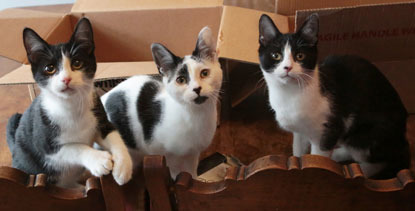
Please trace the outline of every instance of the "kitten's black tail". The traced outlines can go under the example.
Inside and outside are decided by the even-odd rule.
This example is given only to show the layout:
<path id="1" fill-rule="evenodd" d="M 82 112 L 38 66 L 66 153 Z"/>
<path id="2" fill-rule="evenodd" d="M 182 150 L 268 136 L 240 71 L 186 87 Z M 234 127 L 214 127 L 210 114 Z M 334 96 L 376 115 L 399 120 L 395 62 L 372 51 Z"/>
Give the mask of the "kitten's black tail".
<path id="1" fill-rule="evenodd" d="M 13 150 L 15 143 L 15 134 L 21 118 L 23 114 L 17 113 L 13 115 L 8 121 L 6 131 L 7 129 L 6 135 L 7 137 L 7 141 L 10 151 L 13 152 Z"/>

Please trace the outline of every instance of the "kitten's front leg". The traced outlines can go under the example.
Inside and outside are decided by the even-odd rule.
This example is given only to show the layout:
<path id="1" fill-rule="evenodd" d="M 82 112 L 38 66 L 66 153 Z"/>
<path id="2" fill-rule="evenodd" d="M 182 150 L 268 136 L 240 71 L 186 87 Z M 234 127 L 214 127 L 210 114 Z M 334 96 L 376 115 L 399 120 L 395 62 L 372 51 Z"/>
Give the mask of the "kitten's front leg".
<path id="1" fill-rule="evenodd" d="M 62 145 L 58 152 L 52 155 L 48 156 L 48 159 L 53 163 L 51 164 L 60 166 L 73 165 L 78 165 L 83 166 L 89 170 L 93 175 L 99 177 L 103 175 L 109 174 L 112 169 L 113 165 L 112 163 L 111 154 L 105 151 L 101 151 L 94 149 L 88 145 L 77 143 L 69 143 Z"/>
<path id="2" fill-rule="evenodd" d="M 99 138 L 98 142 L 103 148 L 111 152 L 113 161 L 114 161 L 113 173 L 112 173 L 115 180 L 120 186 L 128 182 L 132 177 L 133 169 L 133 165 L 131 157 L 128 150 L 121 137 L 118 131 L 115 130 L 110 133 L 103 139 Z"/>
<path id="3" fill-rule="evenodd" d="M 297 157 L 300 157 L 305 154 L 309 151 L 310 142 L 309 142 L 308 138 L 298 133 L 293 132 L 293 155 Z"/>

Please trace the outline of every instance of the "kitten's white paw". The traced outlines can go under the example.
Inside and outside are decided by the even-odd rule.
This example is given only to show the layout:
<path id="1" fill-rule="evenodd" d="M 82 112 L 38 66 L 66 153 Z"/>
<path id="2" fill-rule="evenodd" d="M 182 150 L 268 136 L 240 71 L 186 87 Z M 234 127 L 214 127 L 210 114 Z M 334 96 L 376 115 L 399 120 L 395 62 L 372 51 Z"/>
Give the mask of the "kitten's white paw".
<path id="1" fill-rule="evenodd" d="M 100 177 L 100 176 L 109 174 L 112 169 L 113 169 L 112 156 L 109 152 L 105 151 L 99 151 L 97 150 L 89 156 L 89 158 L 85 165 L 88 170 L 95 176 Z"/>
<path id="2" fill-rule="evenodd" d="M 128 182 L 132 177 L 133 169 L 133 165 L 132 160 L 128 152 L 128 151 L 123 153 L 115 154 L 113 156 L 114 165 L 112 173 L 115 180 L 119 185 L 122 185 Z"/>

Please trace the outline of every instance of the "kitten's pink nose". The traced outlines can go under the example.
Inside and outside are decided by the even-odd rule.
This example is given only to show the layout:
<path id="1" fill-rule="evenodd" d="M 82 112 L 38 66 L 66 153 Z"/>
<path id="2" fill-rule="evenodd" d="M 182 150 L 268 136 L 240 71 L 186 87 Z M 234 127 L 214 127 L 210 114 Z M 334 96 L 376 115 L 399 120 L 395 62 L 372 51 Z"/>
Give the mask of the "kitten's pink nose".
<path id="1" fill-rule="evenodd" d="M 291 71 L 292 70 L 292 66 L 284 66 L 284 68 L 287 72 L 287 73 Z"/>
<path id="2" fill-rule="evenodd" d="M 64 85 L 68 85 L 72 79 L 70 77 L 65 77 L 62 81 L 66 84 Z"/>

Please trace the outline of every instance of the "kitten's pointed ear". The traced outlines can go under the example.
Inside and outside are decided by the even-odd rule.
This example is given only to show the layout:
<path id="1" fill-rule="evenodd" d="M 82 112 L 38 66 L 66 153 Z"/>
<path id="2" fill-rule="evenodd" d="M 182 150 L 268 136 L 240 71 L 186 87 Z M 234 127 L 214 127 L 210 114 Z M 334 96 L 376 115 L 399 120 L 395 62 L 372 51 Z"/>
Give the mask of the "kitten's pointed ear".
<path id="1" fill-rule="evenodd" d="M 170 70 L 174 69 L 177 65 L 177 57 L 164 46 L 162 44 L 158 43 L 154 43 L 151 45 L 151 49 L 154 62 L 155 62 L 160 74 L 164 75 L 168 74 L 169 70 Z"/>
<path id="2" fill-rule="evenodd" d="M 260 19 L 259 22 L 259 40 L 260 44 L 265 45 L 270 41 L 281 34 L 277 27 L 275 25 L 271 18 L 267 15 L 263 14 Z"/>
<path id="3" fill-rule="evenodd" d="M 74 33 L 72 34 L 71 41 L 73 44 L 83 48 L 84 49 L 88 50 L 88 53 L 92 53 L 91 52 L 94 48 L 93 32 L 91 23 L 90 22 L 87 18 L 81 18 L 78 22 L 74 30 Z"/>
<path id="4" fill-rule="evenodd" d="M 203 59 L 208 59 L 213 61 L 216 57 L 216 44 L 213 37 L 211 29 L 207 26 L 206 26 L 199 32 L 198 39 L 196 45 L 196 47 L 192 54 L 194 56 Z"/>
<path id="5" fill-rule="evenodd" d="M 25 28 L 23 31 L 23 36 L 24 46 L 26 50 L 29 61 L 32 62 L 35 58 L 35 52 L 47 49 L 48 45 L 35 31 L 29 28 Z"/>
<path id="6" fill-rule="evenodd" d="M 313 45 L 316 45 L 318 40 L 319 22 L 319 17 L 317 13 L 313 13 L 307 18 L 297 33 L 298 34 L 303 38 Z"/>

